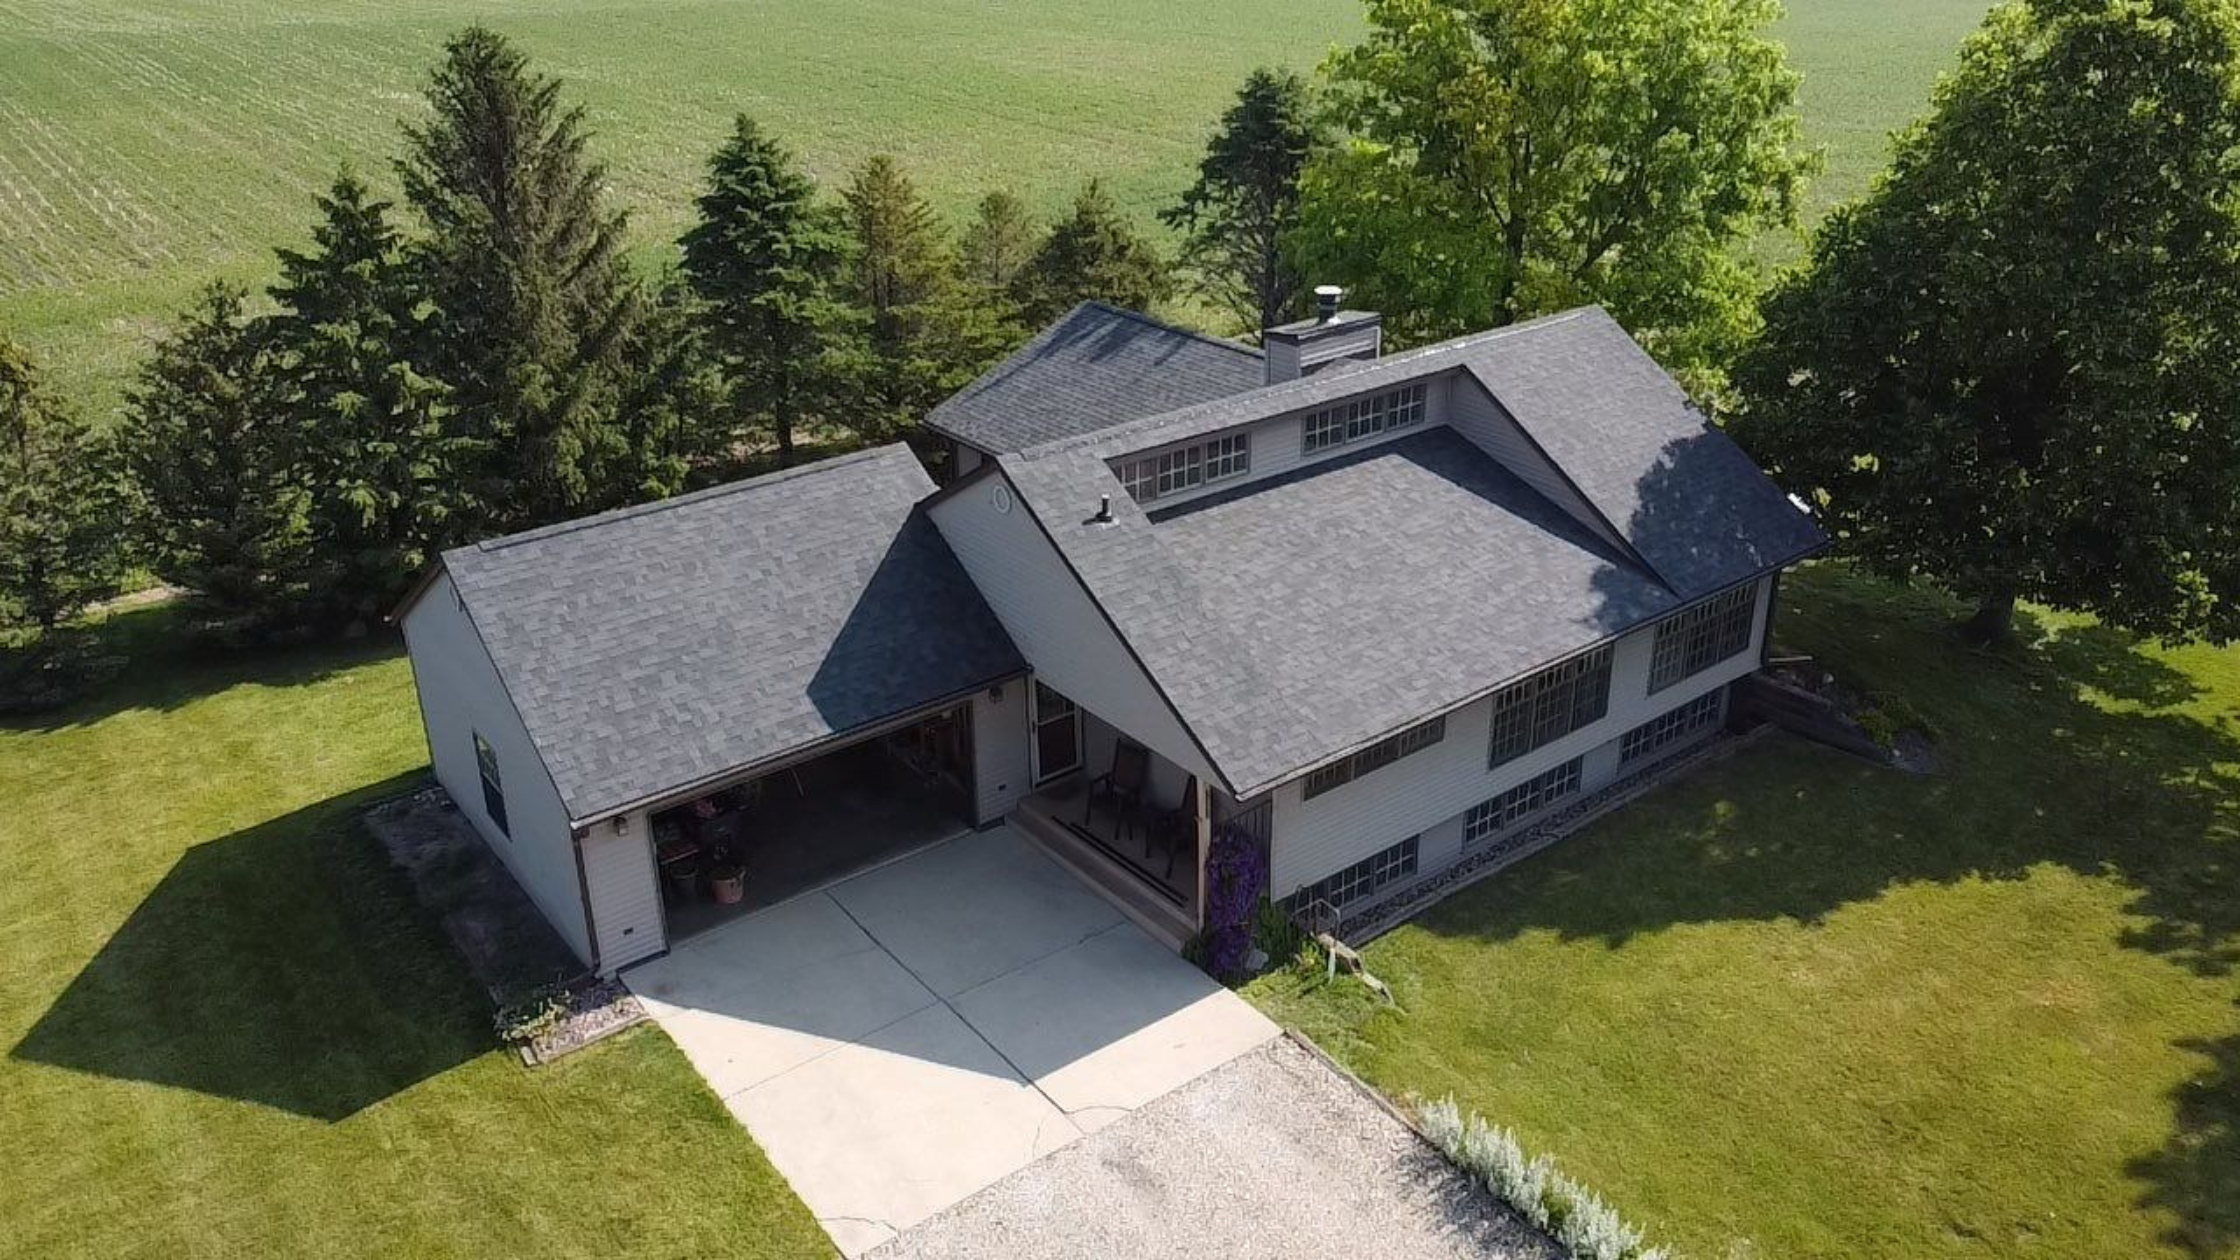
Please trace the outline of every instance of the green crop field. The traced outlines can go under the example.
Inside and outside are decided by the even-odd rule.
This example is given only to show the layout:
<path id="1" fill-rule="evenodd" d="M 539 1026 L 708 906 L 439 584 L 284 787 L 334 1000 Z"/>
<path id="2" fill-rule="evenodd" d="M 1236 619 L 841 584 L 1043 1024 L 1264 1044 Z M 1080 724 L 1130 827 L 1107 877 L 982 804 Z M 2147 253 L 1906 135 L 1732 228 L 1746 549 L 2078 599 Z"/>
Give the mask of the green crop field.
<path id="1" fill-rule="evenodd" d="M 1181 188 L 1213 116 L 1253 65 L 1309 66 L 1360 28 L 1354 0 L 705 0 L 0 0 L 0 326 L 27 340 L 66 390 L 97 411 L 110 407 L 148 339 L 203 281 L 222 274 L 255 284 L 270 274 L 270 247 L 301 238 L 313 196 L 345 161 L 386 182 L 398 121 L 419 109 L 418 88 L 446 33 L 481 19 L 512 35 L 589 108 L 620 202 L 631 206 L 649 259 L 676 233 L 703 159 L 734 112 L 750 111 L 787 136 L 826 180 L 874 151 L 898 154 L 940 203 L 961 208 L 988 186 L 1006 185 L 1051 210 L 1087 175 L 1103 175 L 1125 203 L 1147 213 Z M 1880 164 L 1883 136 L 1919 111 L 1932 81 L 1985 8 L 1984 0 L 1795 0 L 1782 32 L 1806 77 L 1805 110 L 1812 136 L 1831 151 L 1814 206 L 1857 192 Z"/>

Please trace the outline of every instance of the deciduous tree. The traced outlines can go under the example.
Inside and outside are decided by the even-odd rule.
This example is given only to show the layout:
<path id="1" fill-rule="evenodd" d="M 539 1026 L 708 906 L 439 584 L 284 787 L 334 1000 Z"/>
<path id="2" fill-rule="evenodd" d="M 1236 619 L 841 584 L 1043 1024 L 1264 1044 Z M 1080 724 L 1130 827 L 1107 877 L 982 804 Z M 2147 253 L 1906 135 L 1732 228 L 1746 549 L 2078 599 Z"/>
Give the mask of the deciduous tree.
<path id="1" fill-rule="evenodd" d="M 1240 327 L 1255 331 L 1284 322 L 1292 315 L 1303 286 L 1281 246 L 1297 222 L 1300 175 L 1321 134 L 1311 110 L 1306 82 L 1293 72 L 1262 69 L 1253 71 L 1224 115 L 1201 161 L 1197 180 L 1161 218 L 1185 235 L 1181 258 L 1200 292 L 1231 315 Z"/>
<path id="2" fill-rule="evenodd" d="M 1777 0 L 1368 0 L 1369 38 L 1324 63 L 1336 123 L 1349 137 L 1309 161 L 1291 254 L 1301 273 L 1347 286 L 1405 342 L 1446 336 L 1585 303 L 1602 303 L 1670 366 L 1703 369 L 1749 326 L 1751 287 L 1735 246 L 1769 227 L 1791 223 L 1811 157 L 1800 150 L 1794 104 L 1798 78 L 1765 30 L 1779 14 Z"/>
<path id="3" fill-rule="evenodd" d="M 2085 609 L 2114 624 L 2170 637 L 2240 635 L 2240 269 L 2240 76 L 2230 9 L 2208 0 L 2030 0 L 1995 10 L 1936 94 L 1932 116 L 1898 137 L 1893 167 L 1870 193 L 1825 222 L 1807 263 L 1767 298 L 1764 335 L 1737 371 L 1748 406 L 1735 431 L 1797 487 L 1816 492 L 1843 547 L 1883 573 L 1928 577 L 1979 605 L 1968 631 L 1979 639 L 2006 635 L 2018 597 Z"/>

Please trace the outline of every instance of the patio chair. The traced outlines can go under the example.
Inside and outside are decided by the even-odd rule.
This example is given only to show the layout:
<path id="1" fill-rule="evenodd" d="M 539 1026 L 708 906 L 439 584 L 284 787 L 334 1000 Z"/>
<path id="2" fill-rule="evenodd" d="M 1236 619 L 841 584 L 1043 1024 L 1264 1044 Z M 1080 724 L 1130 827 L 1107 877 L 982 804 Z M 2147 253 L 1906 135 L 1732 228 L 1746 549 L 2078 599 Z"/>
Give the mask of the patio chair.
<path id="1" fill-rule="evenodd" d="M 1084 812 L 1084 827 L 1090 826 L 1096 804 L 1100 798 L 1111 798 L 1115 807 L 1115 841 L 1133 826 L 1142 807 L 1150 779 L 1150 754 L 1144 746 L 1122 739 L 1115 743 L 1111 768 L 1090 782 Z"/>

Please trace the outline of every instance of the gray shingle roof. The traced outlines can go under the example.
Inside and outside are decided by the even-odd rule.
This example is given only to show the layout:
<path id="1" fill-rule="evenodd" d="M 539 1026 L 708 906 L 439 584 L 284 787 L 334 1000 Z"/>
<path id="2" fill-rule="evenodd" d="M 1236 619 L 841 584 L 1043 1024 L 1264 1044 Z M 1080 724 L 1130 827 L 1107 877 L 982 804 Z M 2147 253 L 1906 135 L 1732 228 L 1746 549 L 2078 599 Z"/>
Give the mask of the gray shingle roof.
<path id="1" fill-rule="evenodd" d="M 1606 315 L 1588 309 L 1392 357 L 1336 377 L 1310 377 L 1002 456 L 999 462 L 1234 790 L 1247 794 L 1539 665 L 1810 552 L 1824 538 Z M 1431 430 L 1147 517 L 1117 484 L 1107 458 L 1447 372 L 1471 372 L 1550 454 L 1654 572 L 1613 551 L 1457 433 Z M 1085 517 L 1108 494 L 1117 523 L 1099 527 Z"/>
<path id="2" fill-rule="evenodd" d="M 1014 647 L 918 504 L 934 487 L 906 446 L 896 444 L 674 499 L 453 550 L 443 560 L 574 820 L 586 820 L 946 698 L 1024 668 Z"/>
<path id="3" fill-rule="evenodd" d="M 926 426 L 988 452 L 1002 453 L 1265 386 L 1265 362 L 1258 351 L 1161 323 L 1142 314 L 1087 301 L 1053 323 L 1006 360 L 934 409 L 926 419 Z"/>

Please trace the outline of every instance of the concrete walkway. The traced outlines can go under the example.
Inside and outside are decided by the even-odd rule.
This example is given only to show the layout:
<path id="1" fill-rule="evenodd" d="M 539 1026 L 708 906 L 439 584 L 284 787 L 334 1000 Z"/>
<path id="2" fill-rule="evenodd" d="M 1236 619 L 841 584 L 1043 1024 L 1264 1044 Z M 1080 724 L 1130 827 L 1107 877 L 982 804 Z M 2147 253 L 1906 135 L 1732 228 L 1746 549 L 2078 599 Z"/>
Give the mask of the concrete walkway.
<path id="1" fill-rule="evenodd" d="M 1562 1250 L 1460 1173 L 1356 1087 L 1287 1039 L 1278 1038 L 909 1230 L 875 1253 L 874 1260 L 1075 1260 L 1160 1260 L 1181 1256 L 1250 1260 L 1564 1260 Z"/>
<path id="2" fill-rule="evenodd" d="M 624 977 L 850 1257 L 1277 1036 L 1274 1025 L 1154 941 L 1008 827 L 956 838 L 698 937 Z"/>

